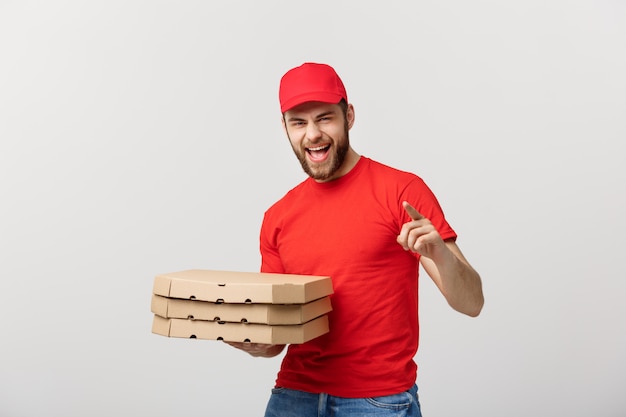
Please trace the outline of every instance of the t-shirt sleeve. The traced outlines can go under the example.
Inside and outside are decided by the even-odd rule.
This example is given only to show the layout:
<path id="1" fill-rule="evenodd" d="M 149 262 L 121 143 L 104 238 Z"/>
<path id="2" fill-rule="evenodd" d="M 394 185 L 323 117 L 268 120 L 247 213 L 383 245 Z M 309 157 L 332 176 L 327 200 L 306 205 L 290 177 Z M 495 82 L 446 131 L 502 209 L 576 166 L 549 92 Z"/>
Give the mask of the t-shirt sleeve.
<path id="1" fill-rule="evenodd" d="M 426 218 L 430 220 L 439 233 L 443 240 L 456 240 L 457 235 L 448 222 L 440 205 L 436 197 L 433 192 L 420 177 L 415 177 L 407 186 L 400 195 L 401 220 L 401 224 L 411 221 L 410 217 L 402 207 L 402 201 L 406 201 L 410 204 L 421 214 Z"/>
<path id="2" fill-rule="evenodd" d="M 277 243 L 277 234 L 279 227 L 275 222 L 270 212 L 269 211 L 265 213 L 262 224 L 260 234 L 261 271 L 261 272 L 274 273 L 285 273 L 284 267 L 280 258 Z"/>

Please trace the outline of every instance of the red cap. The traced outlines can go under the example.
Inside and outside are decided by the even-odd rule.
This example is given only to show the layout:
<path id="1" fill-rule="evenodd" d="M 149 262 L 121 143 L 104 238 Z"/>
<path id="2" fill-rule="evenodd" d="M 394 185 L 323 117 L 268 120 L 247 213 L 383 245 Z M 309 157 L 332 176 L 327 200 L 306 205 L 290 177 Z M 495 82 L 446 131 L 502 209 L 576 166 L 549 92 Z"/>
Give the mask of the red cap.
<path id="1" fill-rule="evenodd" d="M 347 103 L 347 94 L 342 81 L 333 68 L 325 64 L 311 63 L 305 63 L 300 66 L 292 69 L 285 73 L 281 79 L 279 91 L 279 99 L 282 113 L 304 102 L 316 101 L 335 104 L 340 102 L 343 98 Z"/>

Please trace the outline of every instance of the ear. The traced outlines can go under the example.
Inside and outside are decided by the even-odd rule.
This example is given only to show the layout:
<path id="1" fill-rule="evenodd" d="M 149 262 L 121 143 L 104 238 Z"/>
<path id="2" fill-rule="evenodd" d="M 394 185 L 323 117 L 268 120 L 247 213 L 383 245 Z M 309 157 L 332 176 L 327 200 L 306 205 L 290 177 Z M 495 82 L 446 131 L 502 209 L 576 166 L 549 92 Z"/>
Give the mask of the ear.
<path id="1" fill-rule="evenodd" d="M 354 123 L 355 119 L 355 115 L 354 106 L 351 104 L 349 104 L 347 109 L 346 116 L 348 125 L 348 129 L 351 129 Z"/>

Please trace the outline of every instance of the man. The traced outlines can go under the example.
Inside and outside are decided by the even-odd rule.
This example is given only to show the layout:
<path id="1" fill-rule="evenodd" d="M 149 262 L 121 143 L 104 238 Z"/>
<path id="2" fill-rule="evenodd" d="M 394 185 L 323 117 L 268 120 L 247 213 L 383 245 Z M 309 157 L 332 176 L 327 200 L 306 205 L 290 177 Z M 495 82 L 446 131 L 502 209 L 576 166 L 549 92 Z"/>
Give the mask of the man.
<path id="1" fill-rule="evenodd" d="M 279 92 L 283 126 L 295 154 L 309 177 L 289 192 L 265 213 L 260 236 L 263 272 L 331 276 L 334 288 L 329 333 L 303 344 L 289 346 L 266 410 L 266 417 L 353 416 L 421 416 L 416 385 L 417 366 L 413 360 L 418 346 L 418 268 L 420 262 L 453 309 L 470 316 L 478 316 L 483 306 L 482 281 L 455 244 L 456 234 L 447 222 L 434 195 L 418 176 L 388 167 L 356 153 L 349 143 L 349 131 L 355 122 L 355 109 L 348 101 L 344 84 L 333 68 L 324 64 L 306 63 L 290 70 L 282 77 Z M 272 357 L 281 353 L 285 346 L 242 343 L 230 343 L 254 356 Z"/>

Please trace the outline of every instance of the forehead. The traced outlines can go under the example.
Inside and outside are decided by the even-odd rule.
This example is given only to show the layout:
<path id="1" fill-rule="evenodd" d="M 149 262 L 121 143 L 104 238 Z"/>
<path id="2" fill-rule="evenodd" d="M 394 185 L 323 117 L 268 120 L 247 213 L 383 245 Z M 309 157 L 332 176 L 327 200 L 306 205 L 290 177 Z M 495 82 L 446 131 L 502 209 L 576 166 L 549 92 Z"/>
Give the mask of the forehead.
<path id="1" fill-rule="evenodd" d="M 341 108 L 338 104 L 327 103 L 319 102 L 305 102 L 288 110 L 285 114 L 286 118 L 292 117 L 313 116 L 318 115 L 324 113 L 335 112 L 339 112 Z"/>

